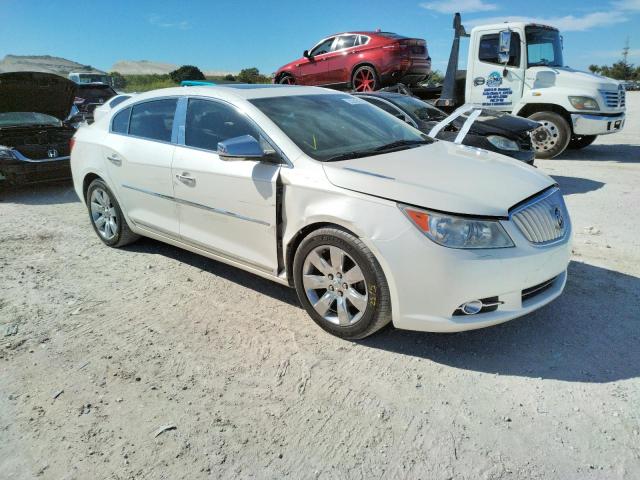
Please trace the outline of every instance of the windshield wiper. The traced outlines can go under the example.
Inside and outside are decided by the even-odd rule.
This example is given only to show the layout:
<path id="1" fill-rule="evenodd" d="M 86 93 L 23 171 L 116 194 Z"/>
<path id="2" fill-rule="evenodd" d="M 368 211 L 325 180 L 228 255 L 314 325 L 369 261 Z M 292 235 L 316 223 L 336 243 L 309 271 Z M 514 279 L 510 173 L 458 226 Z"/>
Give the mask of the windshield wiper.
<path id="1" fill-rule="evenodd" d="M 375 152 L 383 152 L 395 150 L 400 149 L 404 147 L 409 147 L 413 146 L 429 144 L 433 143 L 433 140 L 423 139 L 421 140 L 401 140 L 392 142 L 378 147 L 373 150 Z"/>

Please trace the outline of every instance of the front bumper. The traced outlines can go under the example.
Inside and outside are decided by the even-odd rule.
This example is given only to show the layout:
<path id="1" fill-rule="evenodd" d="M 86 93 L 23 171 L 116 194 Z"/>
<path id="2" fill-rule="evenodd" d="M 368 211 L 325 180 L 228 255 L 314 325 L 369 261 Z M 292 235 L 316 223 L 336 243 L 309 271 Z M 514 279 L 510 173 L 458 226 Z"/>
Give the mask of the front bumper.
<path id="1" fill-rule="evenodd" d="M 571 117 L 574 135 L 602 135 L 614 133 L 622 130 L 626 119 L 625 117 L 625 113 L 613 116 L 609 116 L 590 114 L 584 114 L 572 113 Z"/>
<path id="2" fill-rule="evenodd" d="M 450 249 L 437 245 L 425 237 L 411 224 L 391 242 L 376 243 L 376 247 L 384 258 L 388 267 L 386 271 L 392 291 L 393 319 L 394 326 L 401 329 L 436 332 L 452 332 L 483 328 L 517 318 L 540 308 L 559 296 L 564 288 L 567 276 L 566 272 L 571 253 L 571 230 L 570 225 L 564 238 L 559 242 L 543 247 L 530 244 L 512 221 L 501 221 L 516 245 L 512 248 L 473 250 Z M 478 299 L 496 298 L 499 303 L 497 309 L 473 315 L 453 315 L 463 303 Z M 527 290 L 553 280 L 549 285 L 532 295 L 526 295 Z"/>
<path id="3" fill-rule="evenodd" d="M 71 178 L 70 159 L 69 155 L 52 159 L 38 161 L 25 159 L 4 159 L 0 160 L 0 182 L 7 182 L 11 185 L 18 185 L 50 181 L 66 180 Z"/>

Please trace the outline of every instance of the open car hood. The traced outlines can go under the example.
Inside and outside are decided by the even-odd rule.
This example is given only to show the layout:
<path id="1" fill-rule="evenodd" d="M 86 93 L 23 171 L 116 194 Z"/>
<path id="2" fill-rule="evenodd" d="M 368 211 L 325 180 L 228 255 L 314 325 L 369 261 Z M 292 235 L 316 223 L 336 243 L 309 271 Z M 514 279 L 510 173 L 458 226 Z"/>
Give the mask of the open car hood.
<path id="1" fill-rule="evenodd" d="M 0 113 L 13 112 L 36 112 L 54 116 L 62 121 L 68 117 L 74 100 L 76 89 L 76 83 L 57 75 L 38 72 L 12 72 L 0 74 Z"/>
<path id="2" fill-rule="evenodd" d="M 330 182 L 335 185 L 347 189 L 429 209 L 445 212 L 488 217 L 507 217 L 510 208 L 525 199 L 555 184 L 554 180 L 538 170 L 523 163 L 488 151 L 442 141 L 438 141 L 432 144 L 391 153 L 350 160 L 323 163 L 323 167 Z"/>

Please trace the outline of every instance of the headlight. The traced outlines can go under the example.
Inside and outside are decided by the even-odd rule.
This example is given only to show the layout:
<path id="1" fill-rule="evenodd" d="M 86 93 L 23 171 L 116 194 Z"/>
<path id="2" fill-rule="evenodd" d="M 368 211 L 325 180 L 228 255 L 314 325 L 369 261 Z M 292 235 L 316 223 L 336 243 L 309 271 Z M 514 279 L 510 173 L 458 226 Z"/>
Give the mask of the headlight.
<path id="1" fill-rule="evenodd" d="M 487 140 L 493 145 L 498 148 L 502 150 L 515 151 L 519 150 L 518 144 L 516 142 L 504 137 L 495 135 L 487 136 Z"/>
<path id="2" fill-rule="evenodd" d="M 573 107 L 579 110 L 600 110 L 599 106 L 596 100 L 590 97 L 582 96 L 569 96 L 569 101 Z"/>
<path id="3" fill-rule="evenodd" d="M 11 148 L 9 147 L 4 146 L 0 145 L 0 159 L 14 159 L 15 157 Z"/>
<path id="4" fill-rule="evenodd" d="M 417 228 L 432 241 L 445 247 L 461 249 L 480 249 L 513 247 L 514 243 L 498 221 L 473 219 L 433 212 L 402 205 L 398 206 Z"/>

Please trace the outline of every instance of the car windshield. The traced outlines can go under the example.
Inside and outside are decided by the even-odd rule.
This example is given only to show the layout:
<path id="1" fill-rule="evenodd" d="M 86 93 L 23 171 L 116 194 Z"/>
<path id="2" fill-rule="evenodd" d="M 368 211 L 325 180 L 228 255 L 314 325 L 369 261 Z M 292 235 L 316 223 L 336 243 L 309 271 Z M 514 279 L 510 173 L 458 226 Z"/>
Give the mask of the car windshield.
<path id="1" fill-rule="evenodd" d="M 35 112 L 4 112 L 0 114 L 0 126 L 18 126 L 41 125 L 61 126 L 61 121 L 55 117 L 46 114 Z"/>
<path id="2" fill-rule="evenodd" d="M 423 121 L 440 121 L 447 117 L 445 113 L 438 109 L 414 97 L 404 95 L 402 96 L 393 97 L 392 102 L 398 105 L 401 109 Z"/>
<path id="3" fill-rule="evenodd" d="M 291 140 L 309 156 L 320 161 L 330 161 L 369 156 L 432 142 L 433 140 L 409 125 L 361 99 L 344 94 L 321 94 L 313 95 L 285 96 L 255 99 L 250 101 L 276 124 Z"/>
<path id="4" fill-rule="evenodd" d="M 562 48 L 562 40 L 558 30 L 550 28 L 528 26 L 526 30 L 527 54 L 529 67 L 538 66 L 545 66 L 560 67 L 564 66 Z"/>

